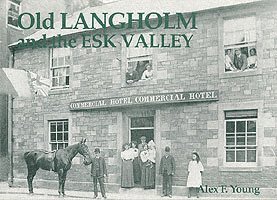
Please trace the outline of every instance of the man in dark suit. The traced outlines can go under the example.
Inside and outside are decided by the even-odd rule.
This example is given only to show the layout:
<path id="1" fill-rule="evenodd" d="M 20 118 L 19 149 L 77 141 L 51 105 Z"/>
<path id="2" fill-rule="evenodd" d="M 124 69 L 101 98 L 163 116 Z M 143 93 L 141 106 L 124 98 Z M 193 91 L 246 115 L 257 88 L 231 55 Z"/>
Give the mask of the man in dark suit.
<path id="1" fill-rule="evenodd" d="M 241 53 L 241 50 L 240 49 L 236 49 L 235 51 L 234 62 L 234 66 L 238 69 L 244 71 L 247 67 L 247 56 L 245 54 Z"/>
<path id="2" fill-rule="evenodd" d="M 95 153 L 95 157 L 91 160 L 91 176 L 93 177 L 94 191 L 94 198 L 97 198 L 98 194 L 97 181 L 99 182 L 101 193 L 103 198 L 107 198 L 105 193 L 104 178 L 105 177 L 107 177 L 107 170 L 104 158 L 103 159 L 100 155 L 100 150 L 99 148 L 95 148 L 94 153 Z"/>
<path id="3" fill-rule="evenodd" d="M 163 175 L 163 192 L 162 197 L 168 195 L 171 199 L 172 197 L 172 178 L 175 173 L 176 166 L 174 157 L 171 155 L 170 154 L 170 147 L 166 146 L 168 147 L 165 147 L 165 154 L 161 159 L 159 171 L 160 174 Z"/>

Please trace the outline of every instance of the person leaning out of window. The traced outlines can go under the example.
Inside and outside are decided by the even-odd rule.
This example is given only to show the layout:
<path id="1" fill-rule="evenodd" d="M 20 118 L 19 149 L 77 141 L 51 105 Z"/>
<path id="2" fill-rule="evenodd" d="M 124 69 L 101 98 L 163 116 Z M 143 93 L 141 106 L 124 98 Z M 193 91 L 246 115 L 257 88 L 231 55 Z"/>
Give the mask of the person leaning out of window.
<path id="1" fill-rule="evenodd" d="M 234 66 L 239 70 L 245 71 L 243 70 L 247 69 L 248 64 L 247 63 L 247 56 L 241 52 L 241 49 L 236 49 L 235 51 L 234 62 Z"/>
<path id="2" fill-rule="evenodd" d="M 126 77 L 126 82 L 127 84 L 131 84 L 138 81 L 139 79 L 139 75 L 137 71 L 133 69 L 134 68 L 130 66 L 127 68 Z"/>
<path id="3" fill-rule="evenodd" d="M 148 80 L 153 78 L 153 72 L 152 65 L 149 63 L 146 64 L 146 69 L 143 73 L 141 79 L 142 80 Z"/>
<path id="4" fill-rule="evenodd" d="M 247 58 L 248 66 L 249 69 L 253 69 L 257 68 L 257 59 L 256 50 L 257 49 L 253 48 L 251 49 L 250 50 L 250 56 Z"/>

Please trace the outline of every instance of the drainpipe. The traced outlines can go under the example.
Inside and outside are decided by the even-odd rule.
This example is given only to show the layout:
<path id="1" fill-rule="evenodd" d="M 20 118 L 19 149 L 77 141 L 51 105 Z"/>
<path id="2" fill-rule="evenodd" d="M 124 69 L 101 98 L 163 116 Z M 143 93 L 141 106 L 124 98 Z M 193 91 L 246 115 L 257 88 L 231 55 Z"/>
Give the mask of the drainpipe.
<path id="1" fill-rule="evenodd" d="M 9 183 L 9 186 L 12 187 L 14 182 L 14 163 L 13 161 L 14 151 L 13 147 L 14 145 L 13 126 L 13 103 L 14 97 L 13 99 L 12 95 L 8 95 L 8 143 L 9 147 L 10 163 Z M 11 63 L 12 64 L 8 66 L 11 68 L 14 68 L 14 51 L 12 51 Z"/>

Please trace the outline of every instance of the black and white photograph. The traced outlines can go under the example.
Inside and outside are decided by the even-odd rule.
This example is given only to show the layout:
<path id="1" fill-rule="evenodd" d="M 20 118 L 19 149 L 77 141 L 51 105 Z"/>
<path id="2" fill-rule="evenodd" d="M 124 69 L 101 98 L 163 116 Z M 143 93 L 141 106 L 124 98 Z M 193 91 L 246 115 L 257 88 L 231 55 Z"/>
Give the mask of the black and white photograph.
<path id="1" fill-rule="evenodd" d="M 131 200 L 177 199 L 238 200 L 248 199 L 277 200 L 277 0 L 0 0 L 0 200 L 85 200 L 92 199 Z"/>

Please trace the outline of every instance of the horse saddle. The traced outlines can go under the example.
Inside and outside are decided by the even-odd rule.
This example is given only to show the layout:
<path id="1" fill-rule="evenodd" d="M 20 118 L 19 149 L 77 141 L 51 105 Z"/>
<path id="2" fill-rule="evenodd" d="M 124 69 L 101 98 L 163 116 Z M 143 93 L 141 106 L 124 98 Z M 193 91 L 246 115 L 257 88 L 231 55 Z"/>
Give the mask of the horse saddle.
<path id="1" fill-rule="evenodd" d="M 45 155 L 45 160 L 47 164 L 46 168 L 50 171 L 56 171 L 56 164 L 57 166 L 56 162 L 57 164 L 56 159 L 56 152 L 58 151 L 44 151 Z"/>

